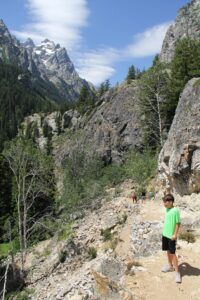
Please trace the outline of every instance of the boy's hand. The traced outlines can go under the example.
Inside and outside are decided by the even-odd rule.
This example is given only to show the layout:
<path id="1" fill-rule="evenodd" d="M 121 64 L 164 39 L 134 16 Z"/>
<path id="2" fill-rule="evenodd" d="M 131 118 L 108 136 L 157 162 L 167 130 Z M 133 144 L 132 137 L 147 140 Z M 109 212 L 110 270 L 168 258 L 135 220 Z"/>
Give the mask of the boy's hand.
<path id="1" fill-rule="evenodd" d="M 171 239 L 174 240 L 178 239 L 177 238 L 176 234 L 175 236 L 174 234 Z"/>

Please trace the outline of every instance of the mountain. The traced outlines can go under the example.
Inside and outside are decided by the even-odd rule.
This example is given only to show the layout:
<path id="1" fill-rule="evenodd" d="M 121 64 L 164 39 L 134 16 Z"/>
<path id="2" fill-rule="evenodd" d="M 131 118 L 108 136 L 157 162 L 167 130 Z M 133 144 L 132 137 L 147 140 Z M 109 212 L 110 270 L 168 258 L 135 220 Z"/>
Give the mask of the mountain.
<path id="1" fill-rule="evenodd" d="M 1 19 L 0 22 L 0 57 L 4 62 L 17 65 L 22 68 L 24 72 L 28 71 L 35 77 L 44 81 L 44 82 L 53 84 L 57 90 L 61 100 L 73 101 L 77 99 L 83 86 L 90 88 L 88 83 L 84 80 L 80 78 L 73 65 L 67 53 L 66 49 L 57 44 L 52 41 L 45 39 L 41 44 L 36 46 L 30 38 L 24 43 L 20 43 L 15 37 L 11 35 L 7 27 Z"/>
<path id="2" fill-rule="evenodd" d="M 175 21 L 169 28 L 166 35 L 163 43 L 162 50 L 160 56 L 161 61 L 167 63 L 171 62 L 172 58 L 173 58 L 175 49 L 175 45 L 178 40 L 183 38 L 188 37 L 192 39 L 199 40 L 200 38 L 200 25 L 199 21 L 200 17 L 200 0 L 193 0 L 185 6 L 179 10 L 178 16 L 177 17 Z"/>

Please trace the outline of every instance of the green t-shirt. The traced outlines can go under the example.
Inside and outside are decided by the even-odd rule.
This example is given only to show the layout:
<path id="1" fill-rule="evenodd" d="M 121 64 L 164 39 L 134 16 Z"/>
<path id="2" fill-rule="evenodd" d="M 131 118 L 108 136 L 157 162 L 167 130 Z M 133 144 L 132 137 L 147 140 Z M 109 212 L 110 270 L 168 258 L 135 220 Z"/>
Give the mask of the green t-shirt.
<path id="1" fill-rule="evenodd" d="M 166 208 L 165 213 L 165 218 L 163 232 L 163 236 L 167 237 L 167 238 L 171 239 L 172 235 L 173 235 L 175 230 L 176 224 L 180 223 L 180 213 L 178 209 L 179 208 L 173 207 L 171 208 Z"/>

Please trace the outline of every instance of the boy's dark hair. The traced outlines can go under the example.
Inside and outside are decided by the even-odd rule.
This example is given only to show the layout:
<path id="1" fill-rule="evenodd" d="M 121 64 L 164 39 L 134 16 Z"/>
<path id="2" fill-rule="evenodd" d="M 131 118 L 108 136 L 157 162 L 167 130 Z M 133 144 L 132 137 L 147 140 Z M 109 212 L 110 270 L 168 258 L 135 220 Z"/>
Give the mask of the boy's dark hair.
<path id="1" fill-rule="evenodd" d="M 163 197 L 163 201 L 164 201 L 168 200 L 174 202 L 174 196 L 171 194 L 167 194 Z"/>

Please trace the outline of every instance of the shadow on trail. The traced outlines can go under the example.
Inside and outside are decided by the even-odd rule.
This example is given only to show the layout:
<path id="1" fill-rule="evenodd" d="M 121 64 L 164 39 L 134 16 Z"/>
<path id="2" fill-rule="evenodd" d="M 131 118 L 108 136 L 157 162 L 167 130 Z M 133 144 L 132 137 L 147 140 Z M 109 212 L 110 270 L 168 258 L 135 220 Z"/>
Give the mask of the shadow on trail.
<path id="1" fill-rule="evenodd" d="M 200 276 L 200 269 L 198 268 L 192 267 L 190 264 L 186 263 L 181 263 L 179 267 L 180 267 L 180 272 L 182 277 L 185 276 Z"/>

